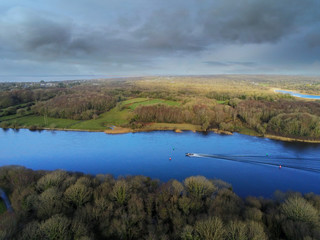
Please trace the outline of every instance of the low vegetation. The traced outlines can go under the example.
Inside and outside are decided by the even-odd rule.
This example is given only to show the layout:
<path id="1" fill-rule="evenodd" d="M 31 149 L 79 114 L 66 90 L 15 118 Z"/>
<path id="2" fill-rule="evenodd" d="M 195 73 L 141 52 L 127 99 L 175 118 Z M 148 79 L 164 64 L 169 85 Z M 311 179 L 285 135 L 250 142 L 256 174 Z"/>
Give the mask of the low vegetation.
<path id="1" fill-rule="evenodd" d="M 94 176 L 77 173 L 66 172 L 61 170 L 53 171 L 34 171 L 21 167 L 0 167 L 0 187 L 6 191 L 10 199 L 14 212 L 0 212 L 0 239 L 150 239 L 180 239 L 184 240 L 201 239 L 227 240 L 238 239 L 258 240 L 270 239 L 274 240 L 287 239 L 320 239 L 320 196 L 312 193 L 304 195 L 297 193 L 288 193 L 276 192 L 273 200 L 253 197 L 241 198 L 234 193 L 230 185 L 220 180 L 211 180 L 201 176 L 194 176 L 187 178 L 182 182 L 171 180 L 165 183 L 143 176 L 135 176 L 114 178 L 110 175 L 98 175 Z"/>

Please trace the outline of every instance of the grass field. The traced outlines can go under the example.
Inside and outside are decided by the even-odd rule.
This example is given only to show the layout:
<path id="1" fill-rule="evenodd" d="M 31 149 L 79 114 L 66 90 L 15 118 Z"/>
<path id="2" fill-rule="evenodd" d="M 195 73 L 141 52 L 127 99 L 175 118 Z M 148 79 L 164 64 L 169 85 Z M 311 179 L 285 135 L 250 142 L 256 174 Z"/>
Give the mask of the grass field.
<path id="1" fill-rule="evenodd" d="M 5 121 L 14 120 L 22 117 L 24 116 L 19 116 L 16 114 L 12 115 L 11 115 L 0 117 L 0 121 Z"/>
<path id="2" fill-rule="evenodd" d="M 93 130 L 104 130 L 109 127 L 114 126 L 119 126 L 128 123 L 132 114 L 132 113 L 129 109 L 119 110 L 118 108 L 114 108 L 109 111 L 102 114 L 96 119 L 85 121 L 80 122 L 71 126 L 70 129 L 74 129 Z"/>
<path id="3" fill-rule="evenodd" d="M 127 105 L 129 108 L 133 110 L 139 106 L 144 106 L 158 104 L 162 104 L 170 106 L 178 106 L 181 104 L 178 102 L 168 100 L 158 99 L 149 99 L 151 100 L 146 99 L 148 100 L 136 102 L 131 104 Z"/>
<path id="4" fill-rule="evenodd" d="M 163 104 L 171 106 L 178 106 L 181 104 L 178 102 L 160 99 L 138 98 L 134 98 L 121 102 L 120 105 L 122 107 L 116 107 L 107 112 L 100 115 L 97 119 L 87 120 L 74 120 L 70 119 L 50 118 L 51 117 L 45 118 L 42 116 L 31 115 L 23 116 L 13 115 L 2 117 L 0 117 L 0 121 L 5 122 L 9 125 L 27 128 L 34 126 L 42 128 L 76 129 L 83 130 L 87 130 L 102 131 L 113 126 L 119 126 L 123 125 L 128 124 L 133 115 L 133 110 L 139 106 L 144 106 L 156 104 Z"/>
<path id="5" fill-rule="evenodd" d="M 243 129 L 242 127 L 239 131 L 239 133 L 247 135 L 255 136 L 259 136 L 259 134 L 255 131 L 251 129 L 243 127 Z"/>
<path id="6" fill-rule="evenodd" d="M 133 115 L 133 110 L 137 107 L 141 105 L 147 106 L 145 105 L 160 104 L 164 104 L 172 106 L 175 105 L 177 106 L 181 103 L 177 102 L 159 99 L 137 98 L 132 99 L 121 102 L 121 107 L 116 107 L 107 112 L 101 114 L 98 118 L 94 120 L 82 121 L 78 123 L 71 126 L 70 129 L 77 129 L 104 130 L 109 127 L 116 126 L 120 126 L 129 123 L 130 119 Z"/>
<path id="7" fill-rule="evenodd" d="M 0 215 L 6 211 L 6 207 L 5 204 L 1 198 L 0 200 Z"/>
<path id="8" fill-rule="evenodd" d="M 0 118 L 0 121 L 4 121 L 11 125 L 12 124 L 14 124 L 23 127 L 27 127 L 34 126 L 48 128 L 67 128 L 78 121 L 77 120 L 65 119 L 55 118 L 51 118 L 49 117 L 45 119 L 43 116 L 39 116 L 31 115 L 30 116 L 18 117 L 8 120 L 5 118 Z"/>
<path id="9" fill-rule="evenodd" d="M 148 101 L 150 99 L 148 98 L 135 98 L 131 99 L 121 102 L 123 106 L 124 105 L 127 105 L 140 102 Z"/>

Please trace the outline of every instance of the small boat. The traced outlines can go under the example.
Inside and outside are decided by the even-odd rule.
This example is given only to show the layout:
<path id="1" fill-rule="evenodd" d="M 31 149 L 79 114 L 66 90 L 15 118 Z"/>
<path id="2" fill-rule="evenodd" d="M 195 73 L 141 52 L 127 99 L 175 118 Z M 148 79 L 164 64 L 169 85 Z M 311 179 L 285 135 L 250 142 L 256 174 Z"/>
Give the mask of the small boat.
<path id="1" fill-rule="evenodd" d="M 185 156 L 190 156 L 188 157 L 193 156 L 195 155 L 192 153 L 186 153 Z"/>

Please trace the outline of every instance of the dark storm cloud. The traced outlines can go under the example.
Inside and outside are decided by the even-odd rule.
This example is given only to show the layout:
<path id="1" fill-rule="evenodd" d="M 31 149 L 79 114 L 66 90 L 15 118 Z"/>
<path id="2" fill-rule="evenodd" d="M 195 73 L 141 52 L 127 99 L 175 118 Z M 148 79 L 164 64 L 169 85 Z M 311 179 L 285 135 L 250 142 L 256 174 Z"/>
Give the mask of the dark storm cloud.
<path id="1" fill-rule="evenodd" d="M 23 2 L 13 0 L 0 6 L 0 52 L 1 56 L 0 70 L 11 62 L 21 61 L 21 65 L 31 62 L 40 66 L 53 61 L 71 65 L 78 64 L 78 68 L 99 70 L 100 72 L 107 71 L 111 68 L 125 70 L 123 66 L 129 66 L 128 69 L 148 66 L 165 70 L 165 58 L 169 65 L 182 59 L 186 62 L 193 63 L 195 67 L 231 67 L 236 65 L 237 67 L 254 68 L 260 66 L 255 62 L 263 62 L 267 64 L 272 64 L 272 58 L 277 58 L 277 52 L 291 51 L 287 46 L 300 49 L 296 56 L 298 62 L 319 61 L 317 55 L 320 51 L 320 38 L 319 34 L 320 18 L 320 1 L 316 0 L 220 0 L 214 1 L 186 0 L 171 1 L 167 0 L 139 0 L 135 1 L 127 0 L 120 1 L 110 0 L 78 1 L 72 0 L 68 1 L 56 0 L 35 3 L 29 0 Z M 267 48 L 272 52 L 268 54 L 270 59 L 264 58 L 259 52 L 265 53 Z M 234 55 L 230 54 L 230 46 L 235 49 Z M 248 54 L 243 54 L 243 49 L 248 49 Z M 254 43 L 255 52 L 250 52 Z M 59 67 L 59 63 L 55 63 L 55 67 Z"/>
<path id="2" fill-rule="evenodd" d="M 319 22 L 320 18 L 319 10 L 320 4 L 318 0 L 308 0 L 304 1 L 298 0 L 270 0 L 266 1 L 246 0 L 235 1 L 233 0 L 225 0 L 213 5 L 208 8 L 203 16 L 203 25 L 208 37 L 214 40 L 216 39 L 224 41 L 234 41 L 244 43 L 253 43 L 274 42 L 289 34 L 299 31 L 307 25 L 315 22 Z"/>
<path id="3" fill-rule="evenodd" d="M 17 8 L 10 11 L 9 14 L 0 21 L 0 26 L 2 30 L 0 34 L 0 39 L 7 47 L 17 51 L 17 54 L 25 54 L 37 57 L 45 56 L 49 58 L 56 57 L 62 55 L 68 54 L 72 55 L 78 52 L 89 52 L 93 47 L 86 39 L 84 40 L 74 34 L 74 25 L 66 18 L 62 19 L 55 15 L 48 15 L 22 8 Z"/>
<path id="4" fill-rule="evenodd" d="M 226 0 L 222 1 L 201 2 L 195 1 L 194 7 L 185 8 L 183 5 L 180 9 L 168 10 L 169 6 L 164 6 L 164 9 L 157 10 L 153 14 L 136 32 L 140 39 L 146 42 L 147 46 L 151 46 L 166 49 L 200 51 L 209 46 L 216 43 L 233 43 L 233 42 L 245 44 L 250 43 L 255 43 L 276 42 L 288 35 L 296 33 L 300 31 L 306 26 L 311 25 L 320 21 L 320 1 L 316 0 L 308 0 L 304 1 L 298 0 L 270 0 L 266 1 L 246 0 Z"/>
<path id="5" fill-rule="evenodd" d="M 320 47 L 320 23 L 317 29 L 319 30 L 317 32 L 313 32 L 310 34 L 306 36 L 307 41 L 309 45 L 311 48 L 315 48 Z"/>

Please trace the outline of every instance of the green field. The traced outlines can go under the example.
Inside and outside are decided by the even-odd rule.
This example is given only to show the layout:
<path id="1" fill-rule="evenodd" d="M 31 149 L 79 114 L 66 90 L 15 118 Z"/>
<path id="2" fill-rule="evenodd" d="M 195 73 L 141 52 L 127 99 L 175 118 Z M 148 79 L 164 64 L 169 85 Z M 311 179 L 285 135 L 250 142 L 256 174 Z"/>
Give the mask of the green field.
<path id="1" fill-rule="evenodd" d="M 151 100 L 146 99 L 148 100 L 136 102 L 132 104 L 128 105 L 129 108 L 133 110 L 139 106 L 144 106 L 158 104 L 162 104 L 170 106 L 178 106 L 181 104 L 178 102 L 168 100 L 158 99 L 149 99 Z"/>
<path id="2" fill-rule="evenodd" d="M 134 98 L 122 102 L 116 107 L 104 113 L 99 115 L 98 119 L 86 120 L 80 120 L 64 119 L 47 117 L 32 115 L 23 116 L 13 115 L 2 117 L 0 117 L 0 121 L 6 123 L 10 126 L 29 128 L 31 126 L 35 126 L 39 128 L 49 128 L 72 129 L 102 131 L 110 127 L 115 126 L 119 126 L 123 125 L 128 124 L 130 120 L 133 116 L 133 110 L 139 106 L 144 106 L 158 104 L 163 104 L 171 106 L 178 106 L 181 104 L 178 102 L 160 99 L 138 98 Z"/>
<path id="3" fill-rule="evenodd" d="M 4 121 L 10 125 L 14 125 L 22 127 L 27 127 L 34 126 L 48 128 L 67 128 L 73 124 L 78 122 L 78 120 L 65 119 L 55 118 L 45 118 L 42 116 L 28 115 L 30 116 L 19 117 L 13 118 L 9 120 L 8 120 L 4 117 L 5 118 L 0 118 L 0 121 Z"/>
<path id="4" fill-rule="evenodd" d="M 114 108 L 109 111 L 102 114 L 96 119 L 85 121 L 80 122 L 71 126 L 70 129 L 74 129 L 93 130 L 104 130 L 109 127 L 111 127 L 114 125 L 119 126 L 128 123 L 133 112 L 128 109 L 120 110 L 118 108 Z"/>
<path id="5" fill-rule="evenodd" d="M 150 99 L 148 98 L 134 98 L 132 99 L 131 99 L 121 102 L 122 105 L 127 105 L 140 102 L 148 101 Z"/>
<path id="6" fill-rule="evenodd" d="M 5 121 L 14 120 L 19 118 L 24 117 L 30 114 L 26 114 L 25 116 L 19 116 L 16 114 L 13 115 L 11 115 L 0 117 L 0 121 Z"/>
<path id="7" fill-rule="evenodd" d="M 120 103 L 120 107 L 116 107 L 107 112 L 100 115 L 99 118 L 93 120 L 83 121 L 73 125 L 69 128 L 73 129 L 77 129 L 104 130 L 109 127 L 115 126 L 119 126 L 124 125 L 129 123 L 130 119 L 133 115 L 133 110 L 137 107 L 141 105 L 145 106 L 147 105 L 160 104 L 164 104 L 172 106 L 175 105 L 177 106 L 181 103 L 177 102 L 159 99 L 137 98 L 133 99 L 127 100 Z"/>
<path id="8" fill-rule="evenodd" d="M 1 198 L 0 201 L 0 214 L 4 213 L 6 211 L 6 207 L 5 204 Z"/>
<path id="9" fill-rule="evenodd" d="M 239 128 L 239 133 L 247 135 L 255 136 L 259 136 L 259 135 L 255 130 L 244 127 L 240 129 Z"/>

